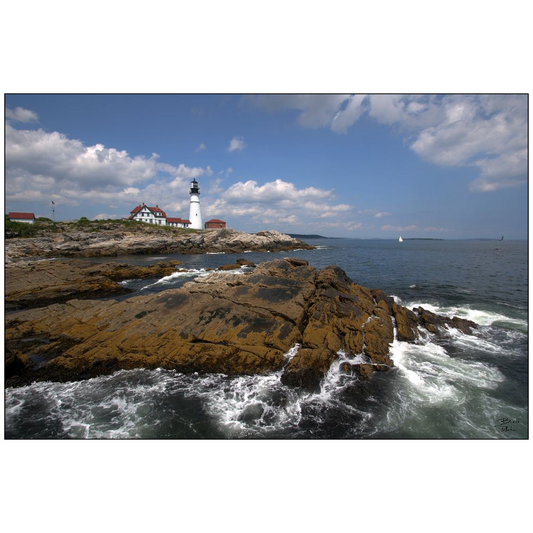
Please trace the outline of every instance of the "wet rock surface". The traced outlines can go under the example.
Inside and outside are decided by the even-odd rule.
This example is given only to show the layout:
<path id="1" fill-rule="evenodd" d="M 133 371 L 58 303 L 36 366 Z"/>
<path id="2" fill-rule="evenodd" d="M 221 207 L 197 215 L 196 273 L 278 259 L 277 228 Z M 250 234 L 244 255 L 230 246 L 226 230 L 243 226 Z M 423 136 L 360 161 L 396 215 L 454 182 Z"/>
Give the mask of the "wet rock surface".
<path id="1" fill-rule="evenodd" d="M 389 354 L 389 346 L 393 341 L 396 321 L 398 338 L 414 341 L 425 331 L 439 334 L 450 326 L 469 333 L 476 325 L 468 321 L 440 317 L 421 309 L 410 311 L 396 304 L 380 290 L 373 291 L 353 283 L 340 268 L 332 266 L 318 271 L 304 260 L 284 259 L 260 264 L 249 273 L 215 272 L 174 289 L 146 296 L 136 296 L 120 302 L 73 299 L 61 304 L 9 314 L 6 318 L 6 360 L 8 385 L 16 386 L 35 380 L 70 380 L 83 379 L 124 369 L 161 367 L 186 372 L 208 372 L 232 374 L 252 374 L 282 371 L 282 380 L 286 385 L 315 390 L 341 351 L 353 358 L 353 363 L 345 363 L 347 373 L 365 378 L 375 370 L 384 371 L 394 366 Z M 288 362 L 286 355 L 297 343 L 300 347 Z"/>
<path id="2" fill-rule="evenodd" d="M 130 292 L 117 282 L 129 279 L 156 278 L 172 274 L 182 263 L 178 261 L 163 261 L 150 266 L 135 266 L 122 263 L 91 263 L 80 260 L 65 260 L 57 261 L 45 260 L 43 261 L 25 261 L 7 266 L 5 270 L 5 302 L 7 310 L 25 308 L 40 307 L 73 299 L 100 298 Z"/>

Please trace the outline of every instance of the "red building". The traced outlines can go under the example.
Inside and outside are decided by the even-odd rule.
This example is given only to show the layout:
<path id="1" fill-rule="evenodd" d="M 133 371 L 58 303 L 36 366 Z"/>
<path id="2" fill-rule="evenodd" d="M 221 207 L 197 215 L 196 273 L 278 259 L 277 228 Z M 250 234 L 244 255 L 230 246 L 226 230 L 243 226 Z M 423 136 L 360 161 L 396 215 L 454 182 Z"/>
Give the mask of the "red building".
<path id="1" fill-rule="evenodd" d="M 226 228 L 226 222 L 218 219 L 212 219 L 205 222 L 205 226 L 204 224 L 205 229 L 222 229 Z"/>

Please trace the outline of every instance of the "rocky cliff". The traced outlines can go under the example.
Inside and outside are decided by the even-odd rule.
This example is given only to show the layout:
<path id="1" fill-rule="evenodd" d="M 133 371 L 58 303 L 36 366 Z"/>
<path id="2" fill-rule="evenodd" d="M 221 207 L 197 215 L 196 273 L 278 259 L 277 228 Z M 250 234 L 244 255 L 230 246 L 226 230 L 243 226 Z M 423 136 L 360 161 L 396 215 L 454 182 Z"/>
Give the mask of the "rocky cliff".
<path id="1" fill-rule="evenodd" d="M 81 379 L 124 369 L 161 367 L 185 372 L 218 372 L 230 374 L 249 374 L 282 371 L 282 381 L 287 385 L 315 389 L 341 351 L 352 356 L 351 363 L 343 363 L 342 371 L 361 377 L 393 367 L 388 350 L 397 326 L 396 337 L 414 341 L 425 332 L 439 333 L 447 327 L 459 328 L 470 334 L 475 324 L 465 320 L 439 317 L 421 309 L 411 311 L 398 305 L 381 291 L 367 289 L 352 282 L 340 268 L 330 267 L 318 271 L 304 260 L 286 259 L 261 264 L 249 273 L 240 274 L 220 272 L 189 282 L 179 289 L 167 290 L 154 295 L 133 297 L 121 302 L 72 299 L 66 303 L 9 314 L 6 318 L 6 375 L 9 384 L 16 385 L 37 379 L 68 380 Z M 285 355 L 297 345 L 298 349 L 289 361 Z"/>
<path id="2" fill-rule="evenodd" d="M 104 257 L 139 254 L 161 254 L 180 253 L 195 254 L 211 252 L 241 253 L 245 251 L 283 251 L 314 248 L 303 242 L 276 231 L 264 231 L 253 234 L 227 229 L 221 230 L 208 230 L 195 232 L 175 230 L 139 223 L 125 227 L 109 225 L 100 226 L 92 231 L 87 228 L 68 227 L 57 234 L 51 230 L 39 232 L 39 236 L 23 238 L 8 238 L 5 243 L 6 264 L 27 257 Z"/>

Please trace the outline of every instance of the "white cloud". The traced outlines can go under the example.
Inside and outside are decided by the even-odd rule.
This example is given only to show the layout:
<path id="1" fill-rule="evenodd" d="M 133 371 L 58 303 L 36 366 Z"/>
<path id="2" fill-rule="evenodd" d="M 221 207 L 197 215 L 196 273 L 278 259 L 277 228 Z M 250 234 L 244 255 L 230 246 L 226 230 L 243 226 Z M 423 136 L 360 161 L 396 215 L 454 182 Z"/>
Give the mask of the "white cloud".
<path id="1" fill-rule="evenodd" d="M 297 189 L 293 183 L 288 182 L 278 179 L 273 182 L 269 182 L 259 186 L 257 182 L 252 180 L 245 182 L 238 182 L 231 186 L 223 195 L 224 199 L 236 203 L 248 203 L 252 202 L 260 203 L 287 202 L 310 200 L 317 200 L 333 196 L 333 191 L 329 191 L 313 187 L 309 187 L 304 189 Z"/>
<path id="2" fill-rule="evenodd" d="M 239 136 L 236 136 L 231 140 L 229 145 L 227 149 L 227 151 L 232 152 L 238 150 L 242 150 L 247 146 L 245 142 L 244 143 L 244 138 Z"/>
<path id="3" fill-rule="evenodd" d="M 415 231 L 419 230 L 419 227 L 415 225 L 411 225 L 403 227 L 399 226 L 387 225 L 382 226 L 382 231 L 394 231 L 398 232 Z"/>
<path id="4" fill-rule="evenodd" d="M 41 129 L 33 130 L 18 130 L 6 123 L 6 199 L 11 200 L 48 202 L 52 199 L 59 204 L 75 206 L 84 203 L 94 203 L 98 202 L 128 204 L 144 201 L 161 203 L 176 191 L 176 195 L 188 198 L 188 185 L 191 179 L 214 174 L 210 167 L 191 167 L 181 164 L 177 167 L 158 161 L 159 155 L 153 154 L 149 158 L 142 156 L 131 157 L 126 151 L 108 148 L 101 144 L 86 147 L 81 141 L 71 139 L 58 132 L 46 132 Z M 175 177 L 172 181 L 156 180 L 159 171 Z"/>
<path id="5" fill-rule="evenodd" d="M 224 191 L 221 187 L 222 181 L 223 183 L 224 178 L 220 177 L 218 177 L 210 182 L 209 187 L 209 193 L 213 195 L 219 195 L 223 193 Z"/>
<path id="6" fill-rule="evenodd" d="M 410 148 L 421 158 L 437 165 L 449 167 L 471 166 L 480 168 L 480 176 L 470 184 L 470 191 L 483 192 L 524 185 L 527 181 L 527 109 L 527 95 L 333 95 L 262 95 L 244 97 L 243 102 L 272 111 L 286 109 L 299 111 L 297 121 L 302 127 L 311 128 L 326 127 L 339 134 L 344 133 L 365 113 L 379 123 L 395 127 L 403 135 Z"/>
<path id="7" fill-rule="evenodd" d="M 349 97 L 348 102 L 342 110 L 337 111 L 332 121 L 330 128 L 333 132 L 346 134 L 349 127 L 353 125 L 358 120 L 365 110 L 364 102 L 366 97 L 365 95 L 353 95 Z"/>
<path id="8" fill-rule="evenodd" d="M 38 122 L 38 115 L 34 112 L 21 107 L 17 107 L 13 109 L 6 108 L 5 112 L 6 118 L 15 121 L 23 123 L 34 122 Z"/>
<path id="9" fill-rule="evenodd" d="M 336 229 L 342 229 L 350 231 L 360 230 L 363 226 L 363 223 L 352 221 L 338 221 L 336 222 L 321 222 L 320 225 L 321 228 Z"/>
<path id="10" fill-rule="evenodd" d="M 206 149 L 206 145 L 203 143 L 201 143 L 195 150 L 195 152 L 200 152 L 205 150 Z"/>
<path id="11" fill-rule="evenodd" d="M 78 140 L 71 140 L 61 133 L 56 132 L 48 133 L 42 130 L 17 130 L 6 124 L 6 166 L 9 174 L 25 174 L 51 176 L 56 183 L 68 181 L 74 183 L 83 190 L 90 190 L 112 184 L 116 186 L 130 186 L 137 182 L 146 180 L 155 176 L 157 169 L 157 154 L 147 159 L 143 156 L 130 157 L 126 151 L 106 148 L 102 144 L 86 147 Z"/>
<path id="12" fill-rule="evenodd" d="M 92 220 L 101 220 L 114 219 L 121 218 L 117 215 L 113 215 L 104 213 L 101 213 L 92 218 L 94 219 Z"/>
<path id="13" fill-rule="evenodd" d="M 220 178 L 214 182 L 217 189 L 217 198 L 213 201 L 208 201 L 206 209 L 207 216 L 237 217 L 249 224 L 261 224 L 271 228 L 283 230 L 283 226 L 289 225 L 296 227 L 311 229 L 315 231 L 325 227 L 331 227 L 323 222 L 326 218 L 331 225 L 343 220 L 352 208 L 349 204 L 336 204 L 333 190 L 328 190 L 309 187 L 300 189 L 292 183 L 279 179 L 261 184 L 253 180 L 233 184 L 225 191 L 220 188 Z M 352 229 L 354 224 L 347 224 L 343 222 L 342 228 Z"/>
<path id="14" fill-rule="evenodd" d="M 201 167 L 189 167 L 183 164 L 181 164 L 177 167 L 164 163 L 157 163 L 157 169 L 174 176 L 188 180 L 191 180 L 206 175 L 210 176 L 214 173 L 208 165 L 205 169 Z"/>
<path id="15" fill-rule="evenodd" d="M 345 212 L 351 210 L 351 206 L 347 204 L 339 204 L 335 205 L 321 204 L 314 204 L 308 202 L 305 207 L 311 212 L 317 210 L 321 213 L 316 215 L 322 218 L 328 218 L 335 217 L 339 215 L 339 213 Z"/>
<path id="16" fill-rule="evenodd" d="M 375 218 L 379 218 L 392 215 L 390 212 L 380 211 L 376 209 L 363 209 L 358 211 L 359 215 L 375 217 Z"/>
<path id="17" fill-rule="evenodd" d="M 528 158 L 527 149 L 512 152 L 508 154 L 503 154 L 496 158 L 490 159 L 481 159 L 473 163 L 481 169 L 481 175 L 469 185 L 471 190 L 484 192 L 496 190 L 502 188 L 520 186 L 526 182 L 527 174 L 527 160 Z"/>
<path id="18" fill-rule="evenodd" d="M 278 222 L 284 223 L 292 225 L 300 223 L 300 222 L 299 218 L 295 215 L 290 215 L 290 216 L 283 218 L 278 219 L 277 223 Z"/>
<path id="19" fill-rule="evenodd" d="M 401 95 L 370 95 L 370 108 L 369 115 L 374 118 L 379 122 L 385 124 L 392 124 L 401 120 L 404 114 L 403 105 L 400 105 L 402 97 Z"/>
<path id="20" fill-rule="evenodd" d="M 383 96 L 371 96 L 371 116 L 384 123 L 396 124 L 403 130 L 415 131 L 415 140 L 410 143 L 410 148 L 420 157 L 435 164 L 448 167 L 475 166 L 481 170 L 480 176 L 470 184 L 470 190 L 480 192 L 494 191 L 498 189 L 523 185 L 527 179 L 527 98 L 523 95 L 455 95 L 439 97 L 413 97 Z"/>
<path id="21" fill-rule="evenodd" d="M 313 128 L 327 127 L 338 133 L 346 133 L 348 128 L 358 119 L 364 110 L 362 104 L 366 95 L 259 95 L 243 97 L 243 102 L 268 110 L 296 109 L 300 112 L 296 121 L 304 128 Z"/>

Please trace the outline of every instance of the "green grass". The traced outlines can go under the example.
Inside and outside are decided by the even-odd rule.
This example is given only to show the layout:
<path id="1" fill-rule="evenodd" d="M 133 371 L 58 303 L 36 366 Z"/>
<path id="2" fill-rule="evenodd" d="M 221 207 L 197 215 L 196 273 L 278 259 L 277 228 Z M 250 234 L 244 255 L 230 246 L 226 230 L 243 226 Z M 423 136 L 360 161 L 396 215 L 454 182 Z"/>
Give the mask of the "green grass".
<path id="1" fill-rule="evenodd" d="M 84 216 L 74 221 L 68 221 L 55 222 L 44 217 L 37 218 L 33 224 L 9 221 L 6 215 L 5 226 L 5 238 L 20 237 L 35 237 L 49 232 L 58 233 L 73 231 L 81 231 L 91 233 L 109 231 L 130 231 L 136 233 L 154 233 L 169 232 L 178 235 L 190 233 L 196 233 L 206 231 L 187 228 L 177 228 L 144 223 L 130 220 L 117 219 L 97 220 L 90 220 Z"/>
<path id="2" fill-rule="evenodd" d="M 20 222 L 16 222 L 12 221 L 6 219 L 5 224 L 5 238 L 14 237 L 32 237 L 36 235 L 40 229 L 42 229 L 41 223 L 35 222 L 32 224 Z"/>

